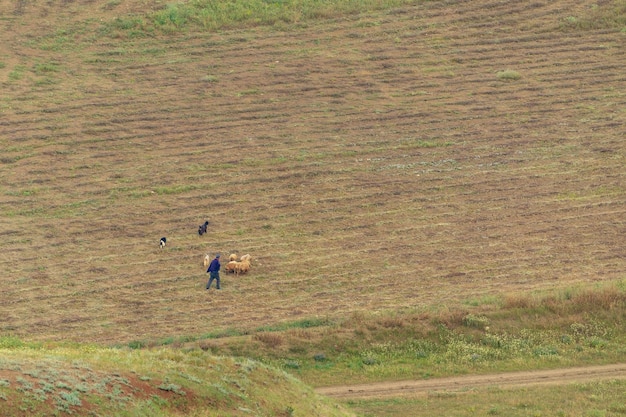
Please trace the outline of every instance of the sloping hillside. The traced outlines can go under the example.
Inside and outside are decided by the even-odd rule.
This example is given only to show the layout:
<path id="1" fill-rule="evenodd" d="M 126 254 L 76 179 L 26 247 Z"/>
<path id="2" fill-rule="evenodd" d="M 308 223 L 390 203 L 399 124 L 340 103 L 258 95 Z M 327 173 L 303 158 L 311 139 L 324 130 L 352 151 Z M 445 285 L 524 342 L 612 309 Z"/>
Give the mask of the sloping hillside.
<path id="1" fill-rule="evenodd" d="M 149 416 L 153 417 L 190 416 L 286 416 L 301 415 L 325 417 L 354 415 L 320 396 L 289 375 L 251 360 L 216 357 L 200 351 L 183 353 L 170 350 L 134 351 L 102 348 L 91 345 L 78 346 L 25 344 L 10 338 L 0 338 L 0 414 L 4 416 L 27 417 L 72 415 L 89 416 Z"/>
<path id="2" fill-rule="evenodd" d="M 610 25 L 585 24 L 599 11 L 575 0 L 527 3 L 480 0 L 470 2 L 432 1 L 390 10 L 302 23 L 284 30 L 267 27 L 211 32 L 188 29 L 173 33 L 102 30 L 117 16 L 155 9 L 156 2 L 75 2 L 41 6 L 28 2 L 3 2 L 0 36 L 0 148 L 0 221 L 2 286 L 0 305 L 1 331 L 34 340 L 62 339 L 116 343 L 245 328 L 315 317 L 341 317 L 355 312 L 434 308 L 494 294 L 551 289 L 624 278 L 626 86 L 624 32 Z M 252 271 L 238 278 L 223 274 L 222 291 L 205 291 L 204 254 L 251 253 Z M 209 219 L 209 234 L 198 237 L 197 226 Z M 167 235 L 168 246 L 160 251 L 157 240 Z"/>

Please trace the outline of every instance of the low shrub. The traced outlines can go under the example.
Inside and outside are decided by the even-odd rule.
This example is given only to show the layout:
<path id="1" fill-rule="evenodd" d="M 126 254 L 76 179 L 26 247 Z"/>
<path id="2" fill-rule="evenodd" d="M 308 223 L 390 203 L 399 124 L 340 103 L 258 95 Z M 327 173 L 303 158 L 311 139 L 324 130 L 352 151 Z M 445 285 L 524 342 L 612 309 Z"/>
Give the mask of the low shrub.
<path id="1" fill-rule="evenodd" d="M 500 71 L 496 74 L 498 79 L 505 81 L 510 81 L 517 80 L 521 78 L 521 74 L 519 72 L 512 70 L 503 70 L 505 71 Z"/>

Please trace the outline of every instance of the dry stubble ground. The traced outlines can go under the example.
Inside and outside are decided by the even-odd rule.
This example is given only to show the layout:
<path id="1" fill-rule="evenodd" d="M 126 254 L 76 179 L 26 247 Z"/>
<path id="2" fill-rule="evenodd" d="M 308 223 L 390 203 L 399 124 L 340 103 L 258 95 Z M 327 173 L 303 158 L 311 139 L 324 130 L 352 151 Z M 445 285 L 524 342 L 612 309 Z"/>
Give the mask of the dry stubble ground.
<path id="1" fill-rule="evenodd" d="M 559 30 L 566 18 L 588 12 L 578 1 L 531 3 L 480 1 L 466 2 L 428 2 L 382 14 L 355 16 L 284 32 L 264 28 L 127 40 L 102 37 L 91 43 L 76 30 L 63 42 L 36 37 L 53 31 L 54 16 L 62 23 L 80 19 L 80 3 L 31 9 L 3 5 L 0 51 L 2 94 L 0 102 L 0 234 L 2 238 L 0 312 L 1 331 L 36 340 L 58 339 L 114 343 L 202 334 L 226 328 L 249 328 L 318 316 L 335 318 L 361 311 L 375 312 L 435 308 L 498 294 L 554 289 L 624 278 L 625 127 L 626 90 L 624 34 L 611 30 Z M 252 253 L 252 272 L 238 279 L 224 275 L 222 292 L 205 292 L 204 253 Z M 196 227 L 207 218 L 211 223 L 209 235 L 199 238 Z M 515 70 L 522 78 L 508 81 L 497 76 L 501 70 Z M 168 248 L 158 250 L 159 237 L 168 236 Z"/>

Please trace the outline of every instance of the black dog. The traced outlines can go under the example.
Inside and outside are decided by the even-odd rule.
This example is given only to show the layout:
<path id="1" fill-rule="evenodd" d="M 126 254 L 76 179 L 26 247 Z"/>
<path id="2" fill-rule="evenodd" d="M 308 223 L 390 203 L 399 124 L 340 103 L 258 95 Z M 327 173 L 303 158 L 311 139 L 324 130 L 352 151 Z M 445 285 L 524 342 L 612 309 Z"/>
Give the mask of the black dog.
<path id="1" fill-rule="evenodd" d="M 160 247 L 163 248 L 166 246 L 166 239 L 167 241 L 166 237 L 162 237 L 160 240 Z"/>
<path id="2" fill-rule="evenodd" d="M 207 233 L 207 229 L 209 222 L 207 221 L 206 220 L 204 224 L 199 226 L 198 232 L 200 236 L 201 236 L 206 233 Z"/>

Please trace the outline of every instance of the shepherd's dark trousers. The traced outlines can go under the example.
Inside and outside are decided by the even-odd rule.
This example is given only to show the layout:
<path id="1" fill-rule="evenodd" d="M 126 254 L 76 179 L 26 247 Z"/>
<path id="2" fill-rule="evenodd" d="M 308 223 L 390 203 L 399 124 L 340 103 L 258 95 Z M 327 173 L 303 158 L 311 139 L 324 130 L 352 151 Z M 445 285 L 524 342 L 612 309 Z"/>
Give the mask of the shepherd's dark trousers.
<path id="1" fill-rule="evenodd" d="M 219 272 L 212 272 L 214 271 L 210 272 L 210 278 L 207 284 L 206 289 L 209 290 L 214 279 L 215 281 L 216 279 L 216 287 L 219 291 L 220 287 L 220 279 Z"/>

